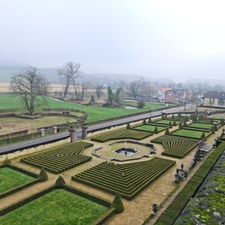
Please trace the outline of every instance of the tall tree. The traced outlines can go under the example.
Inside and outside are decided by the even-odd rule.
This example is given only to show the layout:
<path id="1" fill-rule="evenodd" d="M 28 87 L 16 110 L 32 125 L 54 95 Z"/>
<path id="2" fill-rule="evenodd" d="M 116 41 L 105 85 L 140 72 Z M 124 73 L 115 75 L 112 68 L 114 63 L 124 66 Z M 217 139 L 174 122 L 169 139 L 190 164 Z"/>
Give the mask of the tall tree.
<path id="1" fill-rule="evenodd" d="M 76 97 L 78 94 L 76 85 L 76 81 L 79 76 L 78 72 L 80 67 L 80 64 L 76 64 L 72 62 L 67 62 L 62 68 L 58 70 L 58 74 L 61 76 L 62 80 L 63 81 L 65 85 L 64 93 L 64 97 L 65 99 L 68 93 L 69 87 L 72 85 L 74 89 L 75 95 Z"/>
<path id="2" fill-rule="evenodd" d="M 18 74 L 17 74 L 12 77 L 11 84 L 12 89 L 15 94 L 21 97 L 24 103 L 25 107 L 29 113 L 29 114 L 33 115 L 35 112 L 37 101 L 38 96 L 43 96 L 47 95 L 48 83 L 45 77 L 39 73 L 38 69 L 34 67 L 29 67 L 27 68 L 26 68 Z"/>

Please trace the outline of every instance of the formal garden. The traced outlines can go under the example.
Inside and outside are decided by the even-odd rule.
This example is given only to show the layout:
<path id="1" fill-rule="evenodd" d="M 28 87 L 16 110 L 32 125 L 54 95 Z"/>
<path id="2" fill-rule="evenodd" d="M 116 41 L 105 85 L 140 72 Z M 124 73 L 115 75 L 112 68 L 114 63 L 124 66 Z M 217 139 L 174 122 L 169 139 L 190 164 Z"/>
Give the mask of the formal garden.
<path id="1" fill-rule="evenodd" d="M 182 158 L 197 146 L 199 142 L 200 141 L 192 138 L 182 137 L 181 137 L 173 135 L 164 135 L 152 140 L 153 144 L 154 143 L 162 144 L 165 149 L 162 154 L 165 155 L 177 158 Z"/>
<path id="2" fill-rule="evenodd" d="M 91 160 L 91 156 L 86 156 L 81 154 L 84 149 L 92 146 L 93 144 L 85 142 L 76 142 L 78 143 L 71 144 L 67 144 L 51 149 L 48 151 L 32 156 L 21 159 L 21 162 L 25 163 L 38 167 L 43 168 L 50 172 L 57 174 L 77 166 L 90 160 Z"/>
<path id="3" fill-rule="evenodd" d="M 77 175 L 72 177 L 73 181 L 78 181 L 92 186 L 109 192 L 114 193 L 119 192 L 121 195 L 123 197 L 130 200 L 138 194 L 152 182 L 166 171 L 175 164 L 175 161 L 154 157 L 153 159 L 146 161 L 133 163 L 123 164 L 117 164 L 104 162 L 96 166 Z"/>

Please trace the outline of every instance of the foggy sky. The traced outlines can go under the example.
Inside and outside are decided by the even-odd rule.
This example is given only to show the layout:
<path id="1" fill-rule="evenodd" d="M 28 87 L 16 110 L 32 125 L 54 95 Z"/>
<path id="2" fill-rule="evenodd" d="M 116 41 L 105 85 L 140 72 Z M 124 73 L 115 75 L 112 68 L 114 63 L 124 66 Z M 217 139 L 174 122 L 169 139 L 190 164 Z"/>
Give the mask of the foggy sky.
<path id="1" fill-rule="evenodd" d="M 82 71 L 90 73 L 128 73 L 147 76 L 151 78 L 164 77 L 176 80 L 183 80 L 193 78 L 225 79 L 225 1 L 221 0 L 144 0 L 0 0 L 0 63 L 10 63 L 27 64 L 39 67 L 59 67 L 67 61 L 80 62 Z"/>

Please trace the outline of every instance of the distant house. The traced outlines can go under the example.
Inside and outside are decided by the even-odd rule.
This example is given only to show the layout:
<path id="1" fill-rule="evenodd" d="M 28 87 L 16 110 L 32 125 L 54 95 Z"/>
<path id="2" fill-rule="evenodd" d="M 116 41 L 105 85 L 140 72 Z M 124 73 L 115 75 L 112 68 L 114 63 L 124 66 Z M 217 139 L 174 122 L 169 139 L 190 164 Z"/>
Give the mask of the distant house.
<path id="1" fill-rule="evenodd" d="M 159 88 L 158 92 L 157 96 L 158 94 L 158 98 L 160 102 L 165 102 L 165 98 L 166 94 L 167 91 L 171 91 L 173 89 L 169 88 Z"/>
<path id="2" fill-rule="evenodd" d="M 171 90 L 169 90 L 165 92 L 165 103 L 170 103 L 174 104 L 177 103 L 177 99 L 175 93 Z"/>
<path id="3" fill-rule="evenodd" d="M 207 106 L 224 106 L 225 104 L 225 92 L 211 91 L 207 91 L 209 92 L 206 92 L 203 98 L 204 100 L 204 105 Z"/>

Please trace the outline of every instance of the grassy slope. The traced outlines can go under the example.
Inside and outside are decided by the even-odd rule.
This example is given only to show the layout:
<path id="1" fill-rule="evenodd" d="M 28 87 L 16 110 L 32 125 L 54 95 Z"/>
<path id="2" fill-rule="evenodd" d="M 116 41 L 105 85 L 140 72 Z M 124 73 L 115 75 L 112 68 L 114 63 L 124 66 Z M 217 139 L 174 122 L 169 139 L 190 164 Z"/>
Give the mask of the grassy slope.
<path id="1" fill-rule="evenodd" d="M 34 180 L 35 179 L 31 177 L 22 173 L 21 173 L 9 168 L 1 168 L 0 171 L 0 193 L 3 193 L 9 190 L 19 186 L 30 182 Z"/>
<path id="2" fill-rule="evenodd" d="M 86 106 L 73 103 L 63 102 L 54 100 L 50 98 L 47 98 L 43 101 L 38 103 L 43 106 L 40 107 L 57 108 L 66 108 L 77 109 L 85 111 L 89 114 L 88 118 L 88 122 L 95 122 L 107 119 L 114 118 L 122 116 L 131 115 L 135 113 L 140 113 L 145 111 L 161 109 L 166 107 L 166 105 L 162 103 L 158 104 L 159 103 L 146 103 L 145 108 L 143 109 L 135 109 L 129 110 L 131 109 L 115 108 L 106 108 L 102 107 Z M 0 98 L 0 110 L 3 109 L 11 109 L 18 108 L 22 111 L 24 110 L 23 103 L 22 103 L 20 98 L 18 97 L 7 95 L 1 95 Z"/>
<path id="3" fill-rule="evenodd" d="M 0 224 L 3 225 L 63 225 L 87 225 L 91 224 L 98 219 L 101 215 L 107 211 L 107 208 L 103 206 L 91 201 L 61 189 L 59 189 L 49 193 L 30 203 L 0 218 Z"/>

